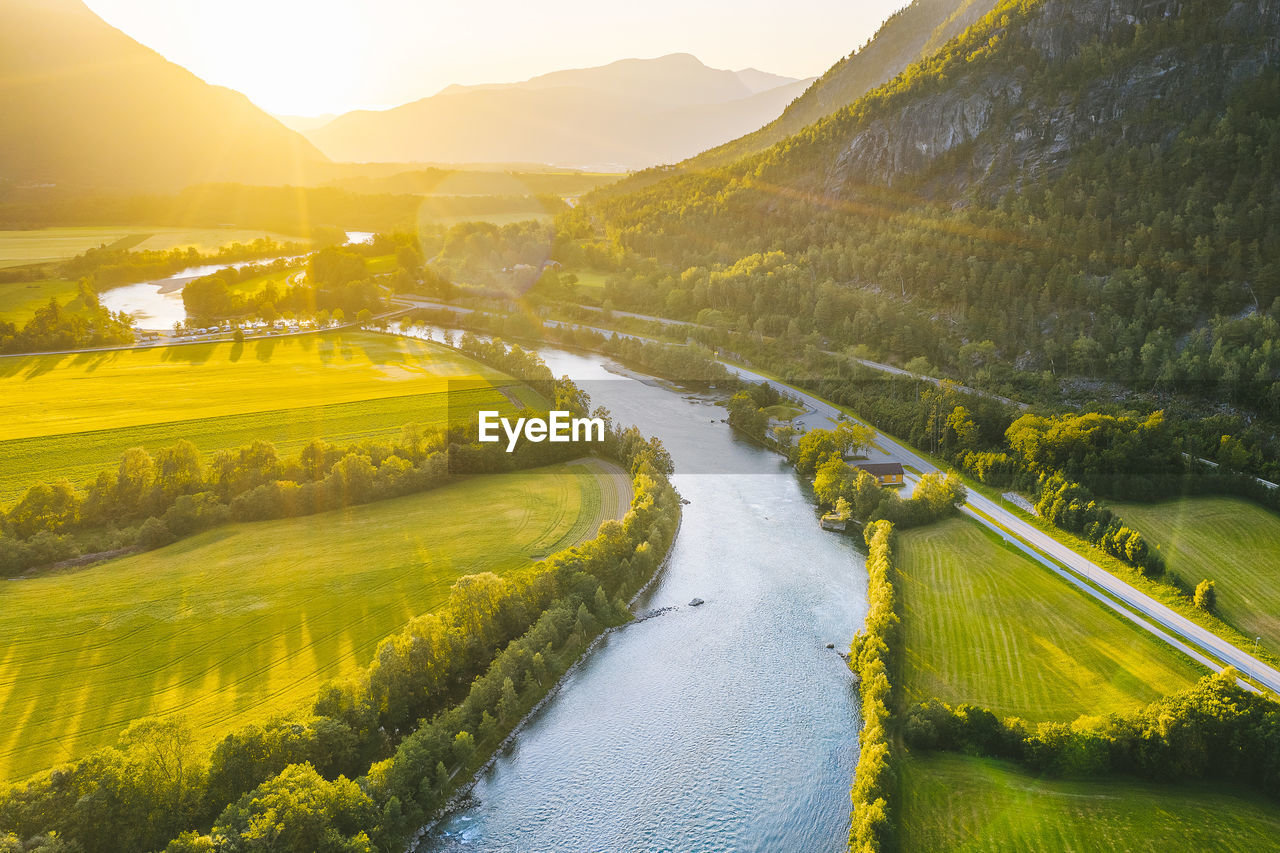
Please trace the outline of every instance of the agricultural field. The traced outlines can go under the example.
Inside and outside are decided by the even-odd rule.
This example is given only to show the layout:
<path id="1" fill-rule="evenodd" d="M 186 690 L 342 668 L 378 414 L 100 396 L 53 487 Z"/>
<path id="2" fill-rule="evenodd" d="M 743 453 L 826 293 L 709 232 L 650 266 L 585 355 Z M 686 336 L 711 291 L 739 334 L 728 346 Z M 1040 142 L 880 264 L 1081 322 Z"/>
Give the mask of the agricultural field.
<path id="1" fill-rule="evenodd" d="M 1262 645 L 1280 654 L 1280 517 L 1247 500 L 1227 497 L 1194 497 L 1155 504 L 1114 504 L 1117 514 L 1159 547 L 1166 558 L 1169 571 L 1190 588 L 1205 578 L 1215 581 L 1218 615 L 1251 639 L 1258 636 Z"/>
<path id="2" fill-rule="evenodd" d="M 0 780 L 14 780 L 113 742 L 130 720 L 154 714 L 184 712 L 206 744 L 231 727 L 308 705 L 323 682 L 367 665 L 378 642 L 415 617 L 443 604 L 456 578 L 486 570 L 507 575 L 592 535 L 602 520 L 624 514 L 631 497 L 629 477 L 610 462 L 584 461 L 528 471 L 471 477 L 434 491 L 303 518 L 227 525 L 160 549 L 62 573 L 6 583 L 0 621 L 0 704 L 7 722 L 0 734 Z"/>
<path id="3" fill-rule="evenodd" d="M 56 298 L 60 305 L 74 312 L 82 309 L 78 296 L 78 285 L 76 281 L 64 279 L 45 279 L 31 282 L 0 282 L 0 321 L 11 323 L 20 327 L 33 317 L 36 310 L 48 304 L 51 298 Z"/>
<path id="4" fill-rule="evenodd" d="M 202 252 L 211 252 L 235 242 L 247 243 L 259 238 L 268 237 L 279 242 L 295 241 L 300 238 L 264 231 L 228 228 L 183 228 L 144 226 L 92 226 L 0 231 L 0 269 L 10 267 L 66 260 L 93 248 L 105 245 L 121 249 L 166 251 L 171 249 L 193 247 Z"/>
<path id="5" fill-rule="evenodd" d="M 502 390 L 531 405 L 540 402 L 530 389 L 441 345 L 372 333 L 331 333 L 245 343 L 219 343 L 62 356 L 0 357 L 0 501 L 9 504 L 34 482 L 65 478 L 76 484 L 115 464 L 122 452 L 138 445 L 154 450 L 187 438 L 206 454 L 240 446 L 259 438 L 274 442 L 283 453 L 295 452 L 316 437 L 338 444 L 397 434 L 406 422 L 440 425 L 483 407 L 508 413 L 516 407 Z"/>
<path id="6" fill-rule="evenodd" d="M 1204 673 L 1199 667 L 1018 552 L 1008 549 L 971 519 L 953 519 L 925 528 L 905 531 L 899 538 L 897 587 L 903 630 L 905 699 L 912 704 L 934 696 L 949 703 L 970 702 L 992 708 L 999 716 L 1018 716 L 1031 720 L 1072 720 L 1081 715 L 1128 711 L 1193 685 Z"/>
<path id="7" fill-rule="evenodd" d="M 1220 784 L 1191 786 L 1157 785 L 1129 779 L 1075 781 L 1039 779 L 1006 762 L 949 754 L 912 756 L 900 764 L 901 792 L 899 835 L 901 850 L 1028 851 L 1116 851 L 1120 853 L 1157 853 L 1179 850 L 1237 851 L 1243 853 L 1280 850 L 1280 806 L 1250 791 L 1234 791 Z"/>
<path id="8" fill-rule="evenodd" d="M 609 273 L 600 271 L 579 269 L 564 270 L 564 274 L 571 274 L 577 277 L 577 287 L 602 293 L 606 283 Z"/>
<path id="9" fill-rule="evenodd" d="M 240 345 L 229 341 L 165 347 L 0 358 L 0 441 L 185 420 L 196 414 L 212 417 L 445 391 L 462 380 L 474 381 L 477 386 L 515 384 L 514 380 L 438 344 L 376 333 L 337 331 L 328 333 L 252 340 Z"/>
<path id="10" fill-rule="evenodd" d="M 541 212 L 524 212 L 517 211 L 513 212 L 478 213 L 470 214 L 437 214 L 429 212 L 423 212 L 418 219 L 420 225 L 433 225 L 447 227 L 469 222 L 485 222 L 500 226 L 527 221 L 550 222 L 554 217 L 553 213 Z"/>

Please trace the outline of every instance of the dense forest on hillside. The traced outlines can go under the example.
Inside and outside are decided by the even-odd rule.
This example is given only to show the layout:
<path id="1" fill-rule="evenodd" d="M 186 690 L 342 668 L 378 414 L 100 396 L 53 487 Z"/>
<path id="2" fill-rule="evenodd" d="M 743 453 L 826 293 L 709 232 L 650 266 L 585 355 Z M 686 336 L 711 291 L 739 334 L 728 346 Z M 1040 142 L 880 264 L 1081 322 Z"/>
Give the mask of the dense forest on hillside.
<path id="1" fill-rule="evenodd" d="M 1033 397 L 1070 379 L 1109 379 L 1131 390 L 1197 396 L 1270 418 L 1280 416 L 1280 355 L 1275 344 L 1280 308 L 1280 81 L 1274 50 L 1280 15 L 1224 0 L 1184 5 L 1120 3 L 1134 13 L 1095 20 L 1100 3 L 1006 2 L 964 36 L 867 97 L 760 155 L 723 169 L 675 176 L 638 192 L 597 191 L 588 210 L 566 218 L 566 227 L 603 226 L 605 238 L 583 251 L 620 269 L 605 293 L 614 306 L 716 323 L 741 333 L 811 342 L 833 350 L 856 345 L 900 362 L 921 356 L 948 374 Z M 950 97 L 985 115 L 983 129 L 929 158 L 914 161 L 891 148 L 871 151 L 885 135 L 905 134 L 904 147 L 967 117 L 944 109 Z M 1150 88 L 1151 68 L 1169 69 L 1179 88 Z M 1017 98 L 1003 90 L 1016 80 Z"/>

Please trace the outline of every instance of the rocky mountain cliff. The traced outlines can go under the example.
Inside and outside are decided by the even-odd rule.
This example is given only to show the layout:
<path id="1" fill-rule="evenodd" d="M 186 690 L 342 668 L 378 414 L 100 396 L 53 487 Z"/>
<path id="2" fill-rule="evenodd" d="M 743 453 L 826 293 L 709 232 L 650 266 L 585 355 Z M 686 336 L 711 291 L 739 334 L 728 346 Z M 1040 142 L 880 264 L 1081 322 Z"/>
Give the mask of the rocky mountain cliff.
<path id="1" fill-rule="evenodd" d="M 763 150 L 847 105 L 898 75 L 911 64 L 930 55 L 964 31 L 992 9 L 998 0 L 915 0 L 886 20 L 871 40 L 864 46 L 836 64 L 820 77 L 774 121 L 754 132 L 702 154 L 683 165 L 688 168 L 706 168 L 730 163 L 740 158 Z"/>
<path id="2" fill-rule="evenodd" d="M 867 183 L 924 185 L 933 193 L 976 185 L 994 190 L 1059 172 L 1073 153 L 1100 139 L 1111 145 L 1160 145 L 1208 106 L 1224 103 L 1241 85 L 1276 67 L 1280 54 L 1280 4 L 1267 0 L 1199 4 L 1180 0 L 1043 0 L 1004 5 L 958 41 L 866 100 L 832 117 L 785 157 L 812 162 L 815 155 L 828 161 L 821 171 L 823 189 L 832 192 Z"/>

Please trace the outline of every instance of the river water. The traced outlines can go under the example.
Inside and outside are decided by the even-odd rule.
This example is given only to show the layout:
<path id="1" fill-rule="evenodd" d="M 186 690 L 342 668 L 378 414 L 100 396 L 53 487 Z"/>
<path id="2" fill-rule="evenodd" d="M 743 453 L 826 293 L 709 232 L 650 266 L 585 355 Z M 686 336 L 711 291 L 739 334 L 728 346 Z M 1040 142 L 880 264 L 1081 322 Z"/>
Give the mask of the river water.
<path id="1" fill-rule="evenodd" d="M 249 265 L 269 263 L 277 258 L 261 258 L 241 262 L 203 265 L 186 268 L 163 278 L 112 288 L 100 294 L 100 303 L 112 311 L 122 311 L 133 317 L 139 329 L 166 331 L 172 329 L 175 323 L 185 322 L 187 317 L 182 296 L 182 288 L 186 283 L 228 267 L 238 269 Z M 346 231 L 348 245 L 365 244 L 370 243 L 375 235 L 371 232 Z"/>
<path id="2" fill-rule="evenodd" d="M 835 851 L 847 848 L 851 785 L 861 721 L 850 671 L 828 642 L 844 650 L 865 616 L 865 565 L 852 540 L 819 530 L 812 499 L 781 458 L 736 439 L 714 400 L 620 373 L 606 358 L 547 349 L 539 351 L 557 375 L 569 374 L 620 423 L 634 423 L 662 440 L 677 464 L 674 484 L 689 502 L 669 564 L 636 609 L 677 608 L 611 634 L 570 676 L 481 777 L 467 800 L 425 836 L 420 851 L 676 851 L 698 853 L 717 851 Z"/>

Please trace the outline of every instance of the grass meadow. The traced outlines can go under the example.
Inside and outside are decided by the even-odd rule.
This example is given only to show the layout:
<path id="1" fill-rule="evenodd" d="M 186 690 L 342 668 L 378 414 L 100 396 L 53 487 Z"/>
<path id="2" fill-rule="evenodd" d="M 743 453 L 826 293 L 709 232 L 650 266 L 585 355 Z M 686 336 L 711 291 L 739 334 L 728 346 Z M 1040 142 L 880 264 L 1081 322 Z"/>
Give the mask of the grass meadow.
<path id="1" fill-rule="evenodd" d="M 901 764 L 900 849 L 906 851 L 1002 851 L 1032 853 L 1049 850 L 1130 853 L 1163 853 L 1167 851 L 1206 850 L 1240 853 L 1280 850 L 1280 806 L 1254 793 L 1221 786 L 1188 786 L 1158 785 L 1131 779 L 1086 780 L 1041 780 L 1006 762 L 950 754 L 907 758 Z"/>
<path id="2" fill-rule="evenodd" d="M 610 463 L 586 461 L 528 471 L 472 477 L 430 492 L 297 519 L 226 525 L 159 549 L 63 573 L 5 582 L 0 588 L 0 707 L 7 724 L 0 729 L 0 779 L 14 780 L 113 742 L 130 720 L 154 714 L 185 713 L 207 744 L 232 727 L 309 704 L 323 682 L 367 665 L 378 642 L 411 619 L 443 604 L 456 578 L 486 570 L 506 575 L 594 534 L 601 519 L 623 515 L 630 500 L 629 477 Z"/>
<path id="3" fill-rule="evenodd" d="M 1122 519 L 1158 545 L 1166 558 L 1169 571 L 1191 588 L 1204 578 L 1215 581 L 1218 615 L 1251 639 L 1260 636 L 1262 646 L 1280 654 L 1280 517 L 1249 501 L 1230 497 L 1193 497 L 1155 504 L 1114 504 L 1114 508 Z"/>
<path id="4" fill-rule="evenodd" d="M 204 254 L 235 242 L 247 243 L 259 238 L 268 237 L 281 243 L 300 239 L 266 231 L 228 228 L 180 228 L 145 226 L 87 226 L 48 228 L 25 230 L 0 230 L 0 269 L 9 267 L 66 260 L 93 248 L 105 245 L 116 249 L 168 251 L 172 249 L 193 247 Z"/>
<path id="5" fill-rule="evenodd" d="M 446 391 L 464 379 L 478 386 L 514 384 L 514 380 L 438 344 L 389 335 L 337 331 L 323 334 L 178 346 L 0 358 L 0 441 L 187 420 L 197 413 L 205 418 Z"/>
<path id="6" fill-rule="evenodd" d="M 933 696 L 953 704 L 969 702 L 992 708 L 999 716 L 1019 716 L 1031 720 L 1071 720 L 1081 715 L 1133 710 L 1159 697 L 1190 687 L 1204 673 L 1201 668 L 1018 552 L 1010 550 L 972 520 L 959 518 L 900 534 L 898 588 L 905 654 L 902 680 L 906 700 L 912 704 Z"/>
<path id="7" fill-rule="evenodd" d="M 84 309 L 78 297 L 78 287 L 77 282 L 65 279 L 45 279 L 31 282 L 0 282 L 0 321 L 11 323 L 20 328 L 33 317 L 37 309 L 48 304 L 51 298 L 55 299 L 68 310 L 76 312 Z"/>
<path id="8" fill-rule="evenodd" d="M 264 439 L 275 443 L 282 453 L 293 453 L 316 437 L 338 444 L 397 434 L 409 422 L 442 425 L 483 407 L 508 413 L 515 408 L 499 386 L 528 403 L 538 402 L 532 390 L 441 345 L 385 335 L 337 332 L 238 344 L 222 343 L 58 356 L 34 356 L 0 359 L 0 505 L 15 501 L 33 482 L 66 479 L 79 484 L 114 464 L 125 450 L 139 445 L 153 451 L 186 438 L 207 454 Z"/>

